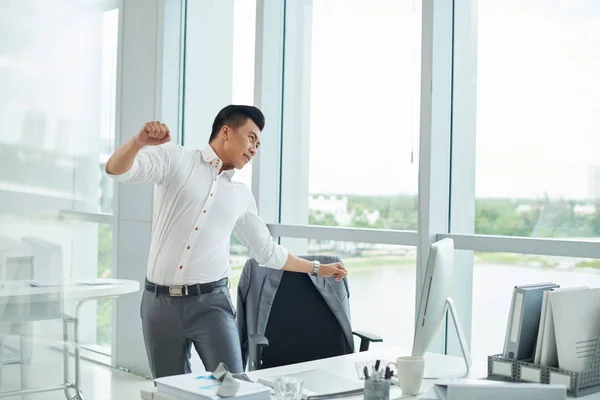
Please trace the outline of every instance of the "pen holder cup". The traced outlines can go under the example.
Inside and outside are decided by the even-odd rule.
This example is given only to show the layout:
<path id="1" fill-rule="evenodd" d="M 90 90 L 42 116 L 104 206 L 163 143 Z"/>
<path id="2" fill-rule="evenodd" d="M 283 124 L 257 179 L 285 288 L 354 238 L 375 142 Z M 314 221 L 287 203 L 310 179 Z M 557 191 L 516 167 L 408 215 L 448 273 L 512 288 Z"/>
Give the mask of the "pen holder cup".
<path id="1" fill-rule="evenodd" d="M 376 381 L 374 380 L 366 379 L 364 389 L 364 400 L 389 400 L 390 386 L 390 380 L 382 380 Z"/>

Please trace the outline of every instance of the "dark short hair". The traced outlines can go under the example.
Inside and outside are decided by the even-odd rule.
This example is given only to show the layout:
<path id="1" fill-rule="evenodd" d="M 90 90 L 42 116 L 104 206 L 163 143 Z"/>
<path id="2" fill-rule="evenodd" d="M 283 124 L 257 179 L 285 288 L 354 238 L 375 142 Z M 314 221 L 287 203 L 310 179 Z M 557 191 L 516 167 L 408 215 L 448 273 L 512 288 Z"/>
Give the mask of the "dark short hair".
<path id="1" fill-rule="evenodd" d="M 212 127 L 212 131 L 209 139 L 209 143 L 213 141 L 217 136 L 219 132 L 224 125 L 227 125 L 235 129 L 243 125 L 250 119 L 257 125 L 260 131 L 263 130 L 265 123 L 265 118 L 262 112 L 257 107 L 244 105 L 229 105 L 220 110 L 215 118 Z"/>

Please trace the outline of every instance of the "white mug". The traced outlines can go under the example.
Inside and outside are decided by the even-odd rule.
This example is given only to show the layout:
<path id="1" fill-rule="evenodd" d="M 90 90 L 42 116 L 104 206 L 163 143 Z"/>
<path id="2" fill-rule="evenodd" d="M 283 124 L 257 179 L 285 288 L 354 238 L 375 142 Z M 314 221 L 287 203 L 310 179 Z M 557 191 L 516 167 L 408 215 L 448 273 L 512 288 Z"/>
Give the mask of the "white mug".
<path id="1" fill-rule="evenodd" d="M 421 387 L 424 374 L 424 358 L 419 356 L 407 356 L 405 357 L 398 357 L 395 363 L 390 363 L 387 365 L 395 365 L 397 372 L 397 382 L 395 382 L 401 389 L 403 395 L 418 395 L 421 391 Z"/>

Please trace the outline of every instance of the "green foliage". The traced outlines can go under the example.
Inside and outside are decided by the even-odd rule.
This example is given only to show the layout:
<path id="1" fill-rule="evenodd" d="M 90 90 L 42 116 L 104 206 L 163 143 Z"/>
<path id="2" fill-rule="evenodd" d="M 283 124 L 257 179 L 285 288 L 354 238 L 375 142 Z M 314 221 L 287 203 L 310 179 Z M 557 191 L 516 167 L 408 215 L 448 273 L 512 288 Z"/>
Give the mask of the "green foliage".
<path id="1" fill-rule="evenodd" d="M 113 230 L 111 225 L 105 224 L 98 224 L 98 276 L 104 278 L 111 277 L 113 250 Z M 97 345 L 109 345 L 111 337 L 111 318 L 112 300 L 108 299 L 97 301 Z"/>
<path id="2" fill-rule="evenodd" d="M 98 277 L 110 277 L 112 268 L 113 246 L 113 231 L 112 226 L 105 224 L 98 224 Z"/>
<path id="3" fill-rule="evenodd" d="M 600 260 L 587 260 L 589 261 L 585 261 L 579 262 L 576 266 L 576 267 L 585 268 L 591 268 L 600 269 Z"/>
<path id="4" fill-rule="evenodd" d="M 338 225 L 333 214 L 329 213 L 325 213 L 318 211 L 311 211 L 309 214 L 309 225 L 333 226 L 338 226 Z"/>
<path id="5" fill-rule="evenodd" d="M 550 199 L 546 195 L 544 198 L 534 199 L 478 198 L 475 203 L 475 234 L 534 237 L 600 237 L 600 204 L 596 204 L 596 212 L 589 214 L 575 212 L 576 206 L 590 205 L 588 202 L 562 199 Z M 351 217 L 350 227 L 363 228 L 404 230 L 416 230 L 418 223 L 418 196 L 401 195 L 397 196 L 365 196 L 347 195 L 348 203 L 347 211 Z M 326 226 L 339 226 L 333 214 L 310 210 L 308 224 Z M 373 223 L 368 222 L 367 213 L 379 212 L 379 218 Z"/>
<path id="6" fill-rule="evenodd" d="M 402 230 L 416 230 L 418 222 L 417 214 L 418 206 L 417 196 L 402 195 L 396 196 L 367 196 L 347 195 L 348 203 L 347 211 L 352 215 L 352 220 L 349 226 L 357 228 L 387 229 Z M 310 210 L 309 215 L 309 225 L 334 226 L 338 226 L 334 216 L 330 213 L 324 213 L 314 210 Z M 375 211 L 379 211 L 379 217 L 373 224 L 369 223 L 366 213 L 370 213 Z"/>

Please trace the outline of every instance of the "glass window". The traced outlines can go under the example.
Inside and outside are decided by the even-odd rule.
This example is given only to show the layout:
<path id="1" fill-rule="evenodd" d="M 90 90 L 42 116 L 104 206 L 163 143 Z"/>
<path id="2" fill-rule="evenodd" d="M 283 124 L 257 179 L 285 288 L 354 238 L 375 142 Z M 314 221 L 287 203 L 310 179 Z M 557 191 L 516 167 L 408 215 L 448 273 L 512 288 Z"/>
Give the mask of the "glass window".
<path id="1" fill-rule="evenodd" d="M 234 3 L 233 51 L 232 98 L 232 104 L 239 104 L 254 105 L 254 83 L 256 20 L 256 0 L 236 0 Z M 252 177 L 252 162 L 250 162 L 243 169 L 236 171 L 233 180 L 245 183 L 249 187 L 251 187 Z M 273 123 L 269 120 L 269 116 L 266 116 L 268 123 Z"/>
<path id="2" fill-rule="evenodd" d="M 553 282 L 563 287 L 575 287 L 579 286 L 600 287 L 600 260 L 505 253 L 494 253 L 474 252 L 472 328 L 472 339 L 471 343 L 473 359 L 484 359 L 489 355 L 502 353 L 513 290 L 514 286 L 534 283 Z"/>
<path id="3" fill-rule="evenodd" d="M 600 115 L 597 111 L 600 106 L 600 29 L 600 3 L 593 0 L 553 1 L 487 0 L 478 2 L 476 136 L 476 210 L 475 233 L 524 236 L 589 238 L 599 235 L 600 207 L 600 163 L 598 159 Z"/>
<path id="4" fill-rule="evenodd" d="M 202 148 L 208 144 L 213 121 L 219 110 L 229 104 L 243 104 L 252 105 L 254 97 L 255 31 L 256 15 L 256 0 L 237 0 L 230 2 L 211 3 L 209 13 L 204 2 L 188 2 L 186 17 L 186 37 L 184 118 L 183 145 L 192 148 Z M 250 163 L 234 174 L 234 180 L 246 183 L 250 188 L 251 182 L 252 168 Z"/>
<path id="5" fill-rule="evenodd" d="M 3 203 L 15 204 L 27 199 L 33 202 L 60 202 L 62 208 L 89 212 L 112 211 L 112 183 L 100 182 L 102 165 L 114 147 L 117 36 L 118 30 L 118 10 L 102 10 L 98 1 L 93 3 L 71 0 L 58 5 L 51 3 L 25 1 L 12 3 L 0 16 L 2 38 L 14 38 L 4 46 L 0 56 L 1 84 L 0 97 L 0 117 L 5 127 L 0 133 L 0 192 L 5 194 Z M 22 31 L 25 26 L 36 27 L 31 31 Z"/>
<path id="6" fill-rule="evenodd" d="M 417 200 L 418 140 L 420 97 L 421 2 L 410 0 L 375 0 L 371 1 L 345 0 L 310 1 L 310 6 L 289 6 L 287 12 L 285 64 L 282 197 L 291 209 L 282 213 L 282 223 L 306 224 L 412 230 L 417 228 Z M 300 196 L 308 196 L 308 205 L 289 201 Z"/>
<path id="7" fill-rule="evenodd" d="M 64 220 L 54 212 L 36 212 L 30 211 L 26 213 L 0 213 L 0 255 L 7 257 L 9 268 L 4 272 L 6 281 L 25 280 L 33 280 L 45 284 L 55 284 L 64 280 L 77 279 L 110 278 L 113 264 L 113 229 L 111 225 L 86 222 Z M 111 299 L 97 302 L 91 301 L 82 306 L 80 313 L 80 335 L 82 344 L 110 355 L 111 337 Z M 56 340 L 62 340 L 58 330 Z M 38 332 L 43 336 L 43 329 Z"/>
<path id="8" fill-rule="evenodd" d="M 69 0 L 50 2 L 24 0 L 5 3 L 0 14 L 0 37 L 5 38 L 0 53 L 0 118 L 4 126 L 0 133 L 0 255 L 10 259 L 5 271 L 6 281 L 31 279 L 50 284 L 72 278 L 91 278 L 110 275 L 113 255 L 111 226 L 89 222 L 72 221 L 65 218 L 69 211 L 92 213 L 112 213 L 114 184 L 103 172 L 105 163 L 114 149 L 115 137 L 119 9 L 112 0 L 97 1 Z M 82 308 L 80 323 L 82 344 L 110 346 L 110 304 L 90 302 Z M 34 352 L 44 355 L 37 359 L 45 362 L 49 343 L 62 340 L 60 320 L 33 324 Z M 7 331 L 0 329 L 0 336 Z"/>

